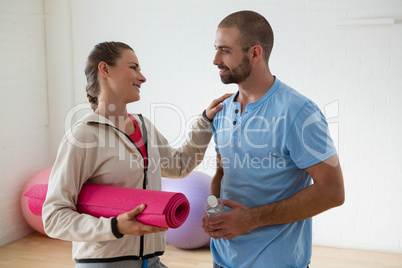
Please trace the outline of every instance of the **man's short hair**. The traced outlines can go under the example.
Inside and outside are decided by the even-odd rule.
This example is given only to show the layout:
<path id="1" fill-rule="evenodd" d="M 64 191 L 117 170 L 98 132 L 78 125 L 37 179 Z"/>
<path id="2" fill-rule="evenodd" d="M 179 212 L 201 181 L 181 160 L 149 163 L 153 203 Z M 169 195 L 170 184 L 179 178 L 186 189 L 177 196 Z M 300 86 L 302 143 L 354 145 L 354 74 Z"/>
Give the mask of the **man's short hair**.
<path id="1" fill-rule="evenodd" d="M 268 65 L 269 58 L 273 47 L 274 38 L 272 29 L 269 23 L 263 16 L 256 12 L 252 11 L 240 11 L 231 14 L 224 18 L 218 26 L 218 28 L 226 28 L 235 27 L 239 30 L 240 34 L 240 38 L 239 43 L 243 50 L 243 51 L 247 52 L 249 48 L 255 45 L 260 45 L 263 50 L 263 58 Z"/>

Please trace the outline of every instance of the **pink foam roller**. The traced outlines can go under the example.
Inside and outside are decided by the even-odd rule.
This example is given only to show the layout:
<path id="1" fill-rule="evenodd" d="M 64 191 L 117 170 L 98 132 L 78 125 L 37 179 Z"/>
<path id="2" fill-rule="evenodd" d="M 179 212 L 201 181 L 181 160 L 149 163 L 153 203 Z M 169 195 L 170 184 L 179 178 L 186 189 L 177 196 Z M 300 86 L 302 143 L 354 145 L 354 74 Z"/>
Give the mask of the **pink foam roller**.
<path id="1" fill-rule="evenodd" d="M 89 214 L 96 217 L 117 217 L 118 215 L 131 210 L 142 204 L 146 204 L 145 210 L 140 214 L 136 216 L 137 220 L 145 224 L 168 228 L 178 228 L 185 222 L 189 214 L 190 208 L 190 204 L 184 194 L 180 193 L 119 187 L 91 184 L 88 184 L 83 186 L 78 198 L 77 207 L 77 211 L 81 213 Z M 47 184 L 37 184 L 30 188 L 24 195 L 28 197 L 28 204 L 29 208 L 34 215 L 42 215 L 42 207 L 46 197 L 47 191 Z"/>

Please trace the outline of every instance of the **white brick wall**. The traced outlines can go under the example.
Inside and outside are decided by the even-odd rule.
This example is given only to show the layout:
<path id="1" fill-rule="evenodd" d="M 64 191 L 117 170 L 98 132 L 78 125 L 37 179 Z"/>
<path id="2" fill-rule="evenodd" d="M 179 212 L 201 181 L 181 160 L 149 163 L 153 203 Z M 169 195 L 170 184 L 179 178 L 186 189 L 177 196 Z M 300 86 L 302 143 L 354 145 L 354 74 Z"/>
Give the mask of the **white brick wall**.
<path id="1" fill-rule="evenodd" d="M 0 246 L 24 236 L 32 231 L 25 222 L 20 211 L 20 195 L 25 182 L 37 171 L 51 164 L 48 154 L 47 108 L 46 85 L 46 67 L 44 62 L 45 56 L 43 12 L 42 1 L 38 0 L 32 1 L 8 1 L 0 0 L 0 56 L 1 60 L 0 73 L 0 116 L 1 120 L 0 135 L 1 146 L 0 153 L 0 211 L 2 211 L 0 219 Z"/>
<path id="2" fill-rule="evenodd" d="M 52 64 L 60 53 L 67 53 L 66 61 L 72 61 L 72 72 L 66 82 L 72 84 L 72 92 L 67 94 L 74 104 L 86 102 L 84 68 L 86 56 L 96 43 L 108 40 L 127 41 L 136 51 L 148 82 L 142 87 L 142 101 L 128 106 L 131 112 L 140 112 L 149 117 L 155 116 L 155 124 L 170 141 L 177 140 L 180 115 L 188 119 L 203 110 L 212 99 L 228 91 L 234 91 L 237 87 L 222 85 L 212 61 L 215 52 L 213 47 L 216 27 L 222 18 L 232 12 L 243 9 L 255 10 L 262 14 L 271 22 L 275 35 L 275 43 L 270 66 L 272 72 L 280 79 L 314 100 L 323 109 L 329 106 L 330 123 L 337 129 L 338 145 L 346 185 L 346 202 L 343 206 L 315 217 L 313 238 L 316 245 L 366 249 L 402 253 L 402 163 L 398 153 L 402 148 L 401 106 L 402 88 L 402 0 L 343 0 L 299 1 L 295 0 L 277 1 L 242 0 L 204 1 L 144 1 L 72 0 L 71 5 L 71 49 L 48 52 L 48 64 Z M 392 25 L 340 26 L 336 24 L 348 20 L 384 18 L 391 17 L 396 19 L 396 23 Z M 215 155 L 211 147 L 208 156 L 199 169 L 212 174 L 211 159 Z M 164 102 L 181 108 L 182 113 L 164 107 L 151 111 L 152 104 Z M 60 12 L 60 7 L 50 5 L 51 1 L 45 1 L 47 14 Z M 5 228 L 5 224 L 0 220 L 0 228 Z M 62 113 L 56 117 L 64 120 Z M 1 183 L 11 183 L 2 178 Z M 334 111 L 333 102 L 338 104 Z M 55 149 L 51 146 L 51 156 Z M 62 92 L 69 91 L 67 86 Z"/>

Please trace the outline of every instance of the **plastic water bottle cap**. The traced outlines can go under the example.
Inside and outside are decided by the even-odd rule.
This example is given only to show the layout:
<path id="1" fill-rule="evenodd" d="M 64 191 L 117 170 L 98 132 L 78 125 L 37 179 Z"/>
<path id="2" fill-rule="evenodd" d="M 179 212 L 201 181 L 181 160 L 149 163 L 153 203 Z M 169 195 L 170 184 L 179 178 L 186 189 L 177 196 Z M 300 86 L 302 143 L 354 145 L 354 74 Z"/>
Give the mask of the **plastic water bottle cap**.
<path id="1" fill-rule="evenodd" d="M 207 202 L 210 207 L 216 207 L 218 205 L 218 201 L 216 197 L 213 195 L 211 195 L 207 198 Z"/>

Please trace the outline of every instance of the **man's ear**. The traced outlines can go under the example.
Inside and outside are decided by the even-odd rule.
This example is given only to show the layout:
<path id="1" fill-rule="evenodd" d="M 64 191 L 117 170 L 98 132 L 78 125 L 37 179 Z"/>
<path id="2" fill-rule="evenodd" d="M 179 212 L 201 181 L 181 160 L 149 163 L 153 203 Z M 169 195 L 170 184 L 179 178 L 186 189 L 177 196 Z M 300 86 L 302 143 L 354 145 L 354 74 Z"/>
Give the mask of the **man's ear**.
<path id="1" fill-rule="evenodd" d="M 98 65 L 98 69 L 100 73 L 104 78 L 108 78 L 109 76 L 109 66 L 103 61 L 101 61 Z"/>
<path id="2" fill-rule="evenodd" d="M 263 54 L 263 50 L 261 46 L 260 45 L 256 45 L 252 47 L 251 46 L 250 51 L 252 56 L 252 60 L 256 61 L 260 59 L 261 58 Z"/>

